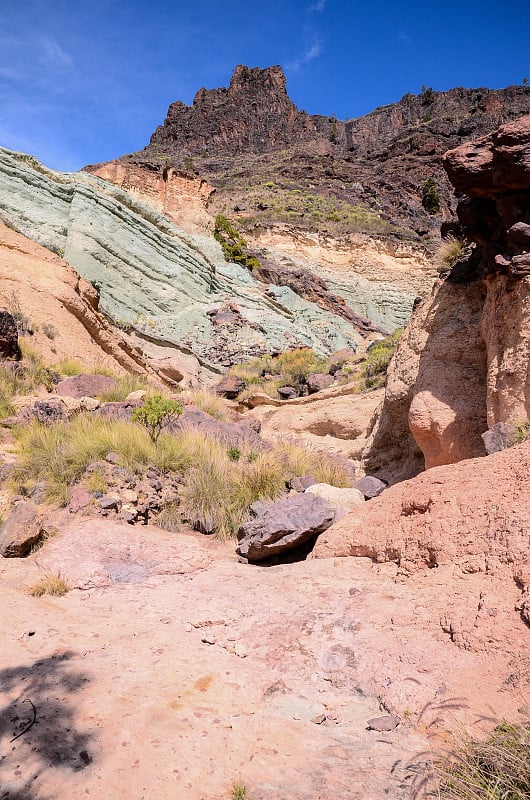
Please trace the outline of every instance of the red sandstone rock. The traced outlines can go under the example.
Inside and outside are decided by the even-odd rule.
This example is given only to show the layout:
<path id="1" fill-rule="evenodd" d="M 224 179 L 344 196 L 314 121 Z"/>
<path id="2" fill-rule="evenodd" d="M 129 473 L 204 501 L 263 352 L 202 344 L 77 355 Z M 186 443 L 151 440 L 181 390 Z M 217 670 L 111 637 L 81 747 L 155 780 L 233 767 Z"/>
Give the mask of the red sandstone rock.
<path id="1" fill-rule="evenodd" d="M 530 441 L 484 458 L 468 460 L 454 465 L 438 467 L 389 488 L 382 494 L 349 514 L 321 535 L 313 552 L 313 557 L 348 556 L 364 556 L 379 561 L 392 561 L 409 570 L 438 567 L 443 564 L 458 563 L 465 572 L 493 572 L 506 567 L 511 572 L 528 562 L 530 549 Z"/>
<path id="2" fill-rule="evenodd" d="M 450 180 L 457 190 L 473 197 L 493 197 L 510 191 L 530 189 L 530 114 L 501 127 L 493 133 L 476 141 L 469 142 L 444 154 L 443 163 Z"/>

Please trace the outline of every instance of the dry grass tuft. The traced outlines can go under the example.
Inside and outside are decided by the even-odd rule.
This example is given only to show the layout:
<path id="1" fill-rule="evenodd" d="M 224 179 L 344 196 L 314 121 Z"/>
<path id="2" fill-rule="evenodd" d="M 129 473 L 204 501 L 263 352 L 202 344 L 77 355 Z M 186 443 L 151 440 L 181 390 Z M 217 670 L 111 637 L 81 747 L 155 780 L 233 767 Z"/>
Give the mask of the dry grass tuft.
<path id="1" fill-rule="evenodd" d="M 63 577 L 60 572 L 55 574 L 51 573 L 47 574 L 29 590 L 32 596 L 39 597 L 46 595 L 46 594 L 54 596 L 64 596 L 70 589 L 69 585 Z"/>
<path id="2" fill-rule="evenodd" d="M 510 724 L 503 722 L 497 726 L 486 740 L 478 740 L 466 734 L 454 751 L 434 763 L 433 769 L 437 780 L 440 800 L 527 800 L 530 796 L 530 724 Z"/>
<path id="3" fill-rule="evenodd" d="M 435 257 L 435 265 L 439 273 L 450 271 L 460 259 L 467 255 L 468 251 L 468 243 L 464 240 L 451 235 L 442 240 Z"/>
<path id="4" fill-rule="evenodd" d="M 221 421 L 226 421 L 228 417 L 228 407 L 226 401 L 213 392 L 206 390 L 188 390 L 181 395 L 184 402 L 194 405 L 200 410 Z"/>

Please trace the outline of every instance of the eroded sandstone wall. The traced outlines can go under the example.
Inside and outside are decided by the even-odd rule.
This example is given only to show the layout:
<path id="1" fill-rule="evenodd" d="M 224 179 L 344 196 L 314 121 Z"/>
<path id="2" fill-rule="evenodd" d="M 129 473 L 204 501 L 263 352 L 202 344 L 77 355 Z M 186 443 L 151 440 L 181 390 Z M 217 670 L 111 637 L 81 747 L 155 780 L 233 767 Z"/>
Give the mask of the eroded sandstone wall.
<path id="1" fill-rule="evenodd" d="M 445 154 L 444 165 L 450 178 L 463 197 L 458 206 L 459 233 L 471 246 L 469 255 L 459 260 L 414 314 L 390 370 L 383 410 L 365 453 L 366 468 L 395 483 L 421 471 L 421 453 L 427 468 L 487 454 L 482 434 L 500 421 L 512 428 L 530 416 L 530 115 L 500 128 L 495 133 Z"/>

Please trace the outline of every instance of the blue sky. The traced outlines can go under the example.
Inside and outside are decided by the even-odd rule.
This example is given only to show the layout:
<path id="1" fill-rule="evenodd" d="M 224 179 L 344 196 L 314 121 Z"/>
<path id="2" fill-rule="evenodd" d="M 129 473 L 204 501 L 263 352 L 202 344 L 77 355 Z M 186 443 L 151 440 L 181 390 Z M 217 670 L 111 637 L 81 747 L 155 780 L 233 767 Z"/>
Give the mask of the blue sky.
<path id="1" fill-rule="evenodd" d="M 426 85 L 440 91 L 456 86 L 500 88 L 530 78 L 530 31 L 528 2 L 516 0 L 431 3 L 380 0 L 377 5 L 339 0 L 186 0 L 150 0 L 0 0 L 0 145 L 33 154 L 50 167 L 67 170 L 110 159 L 144 147 L 156 125 L 163 121 L 169 103 L 178 99 L 190 104 L 197 89 L 228 85 L 235 64 L 263 67 L 277 63 L 285 68 L 289 93 L 298 106 L 311 113 L 334 114 L 343 119 L 359 116 Z"/>

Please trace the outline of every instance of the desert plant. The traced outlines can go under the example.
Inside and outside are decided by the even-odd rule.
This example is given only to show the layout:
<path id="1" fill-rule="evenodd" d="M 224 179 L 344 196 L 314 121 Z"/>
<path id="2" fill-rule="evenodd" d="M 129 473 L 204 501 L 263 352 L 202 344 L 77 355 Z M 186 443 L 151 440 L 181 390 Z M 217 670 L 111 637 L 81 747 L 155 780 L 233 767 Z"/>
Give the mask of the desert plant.
<path id="1" fill-rule="evenodd" d="M 530 420 L 526 420 L 519 422 L 514 426 L 513 441 L 516 444 L 524 442 L 530 438 Z"/>
<path id="2" fill-rule="evenodd" d="M 180 402 L 170 399 L 159 394 L 146 396 L 142 406 L 133 412 L 133 420 L 142 426 L 146 429 L 152 442 L 156 445 L 159 437 L 163 429 L 169 425 L 174 418 L 183 413 L 183 408 Z"/>
<path id="3" fill-rule="evenodd" d="M 104 403 L 109 402 L 120 402 L 125 400 L 130 393 L 140 390 L 145 390 L 147 386 L 147 378 L 142 375 L 136 375 L 131 374 L 124 376 L 120 376 L 117 380 L 116 386 L 102 392 L 99 396 L 99 400 Z M 98 367 L 98 374 L 103 374 L 114 378 L 110 370 L 102 371 L 106 368 Z"/>
<path id="4" fill-rule="evenodd" d="M 352 472 L 347 467 L 343 459 L 304 444 L 303 445 L 296 441 L 283 440 L 274 445 L 272 453 L 278 464 L 282 465 L 281 473 L 286 480 L 295 477 L 312 474 L 318 482 L 325 483 L 342 488 L 346 488 L 352 486 Z"/>
<path id="5" fill-rule="evenodd" d="M 211 391 L 205 390 L 188 390 L 182 394 L 182 399 L 187 402 L 195 406 L 200 410 L 221 421 L 227 420 L 227 405 L 225 400 Z"/>
<path id="6" fill-rule="evenodd" d="M 240 782 L 238 782 L 232 787 L 230 800 L 247 800 L 248 797 L 246 785 Z"/>
<path id="7" fill-rule="evenodd" d="M 56 573 L 51 573 L 47 574 L 30 589 L 30 594 L 37 597 L 40 597 L 47 594 L 54 596 L 63 596 L 68 593 L 70 587 L 60 572 Z"/>
<path id="8" fill-rule="evenodd" d="M 361 373 L 366 388 L 378 388 L 385 385 L 386 379 L 386 375 L 388 367 L 398 345 L 403 329 L 397 329 L 384 339 L 373 344 L 368 351 L 366 360 L 362 367 Z"/>
<path id="9" fill-rule="evenodd" d="M 91 462 L 104 459 L 109 451 L 117 452 L 124 467 L 133 470 L 137 470 L 154 461 L 156 450 L 147 433 L 138 426 L 130 422 L 107 420 L 87 414 L 80 414 L 70 423 L 58 423 L 52 426 L 45 426 L 36 421 L 16 431 L 18 450 L 18 462 L 13 477 L 14 488 L 19 490 L 33 481 L 42 481 L 46 483 L 48 499 L 63 504 L 67 501 L 68 487 L 81 478 Z"/>
<path id="10" fill-rule="evenodd" d="M 83 368 L 81 364 L 73 358 L 68 358 L 63 360 L 55 367 L 56 371 L 60 374 L 68 377 L 78 375 L 83 373 Z"/>
<path id="11" fill-rule="evenodd" d="M 438 187 L 433 177 L 430 177 L 424 182 L 422 190 L 422 205 L 429 214 L 437 214 L 440 210 L 440 197 Z"/>
<path id="12" fill-rule="evenodd" d="M 479 740 L 463 732 L 453 751 L 444 753 L 434 759 L 433 772 L 438 788 L 439 800 L 526 800 L 530 795 L 530 724 L 511 724 L 504 722 L 497 726 L 488 738 Z"/>
<path id="13" fill-rule="evenodd" d="M 45 323 L 42 327 L 42 331 L 46 337 L 52 340 L 56 338 L 57 334 L 57 330 L 53 325 L 49 323 Z"/>
<path id="14" fill-rule="evenodd" d="M 450 271 L 458 261 L 466 255 L 468 251 L 468 244 L 464 239 L 458 238 L 452 235 L 450 235 L 443 239 L 438 249 L 435 258 L 435 264 L 439 273 Z"/>
<path id="15" fill-rule="evenodd" d="M 257 258 L 250 256 L 246 250 L 247 242 L 226 217 L 221 214 L 218 214 L 215 221 L 214 228 L 214 237 L 221 245 L 226 261 L 238 263 L 246 267 L 251 270 L 259 269 L 260 264 Z"/>

